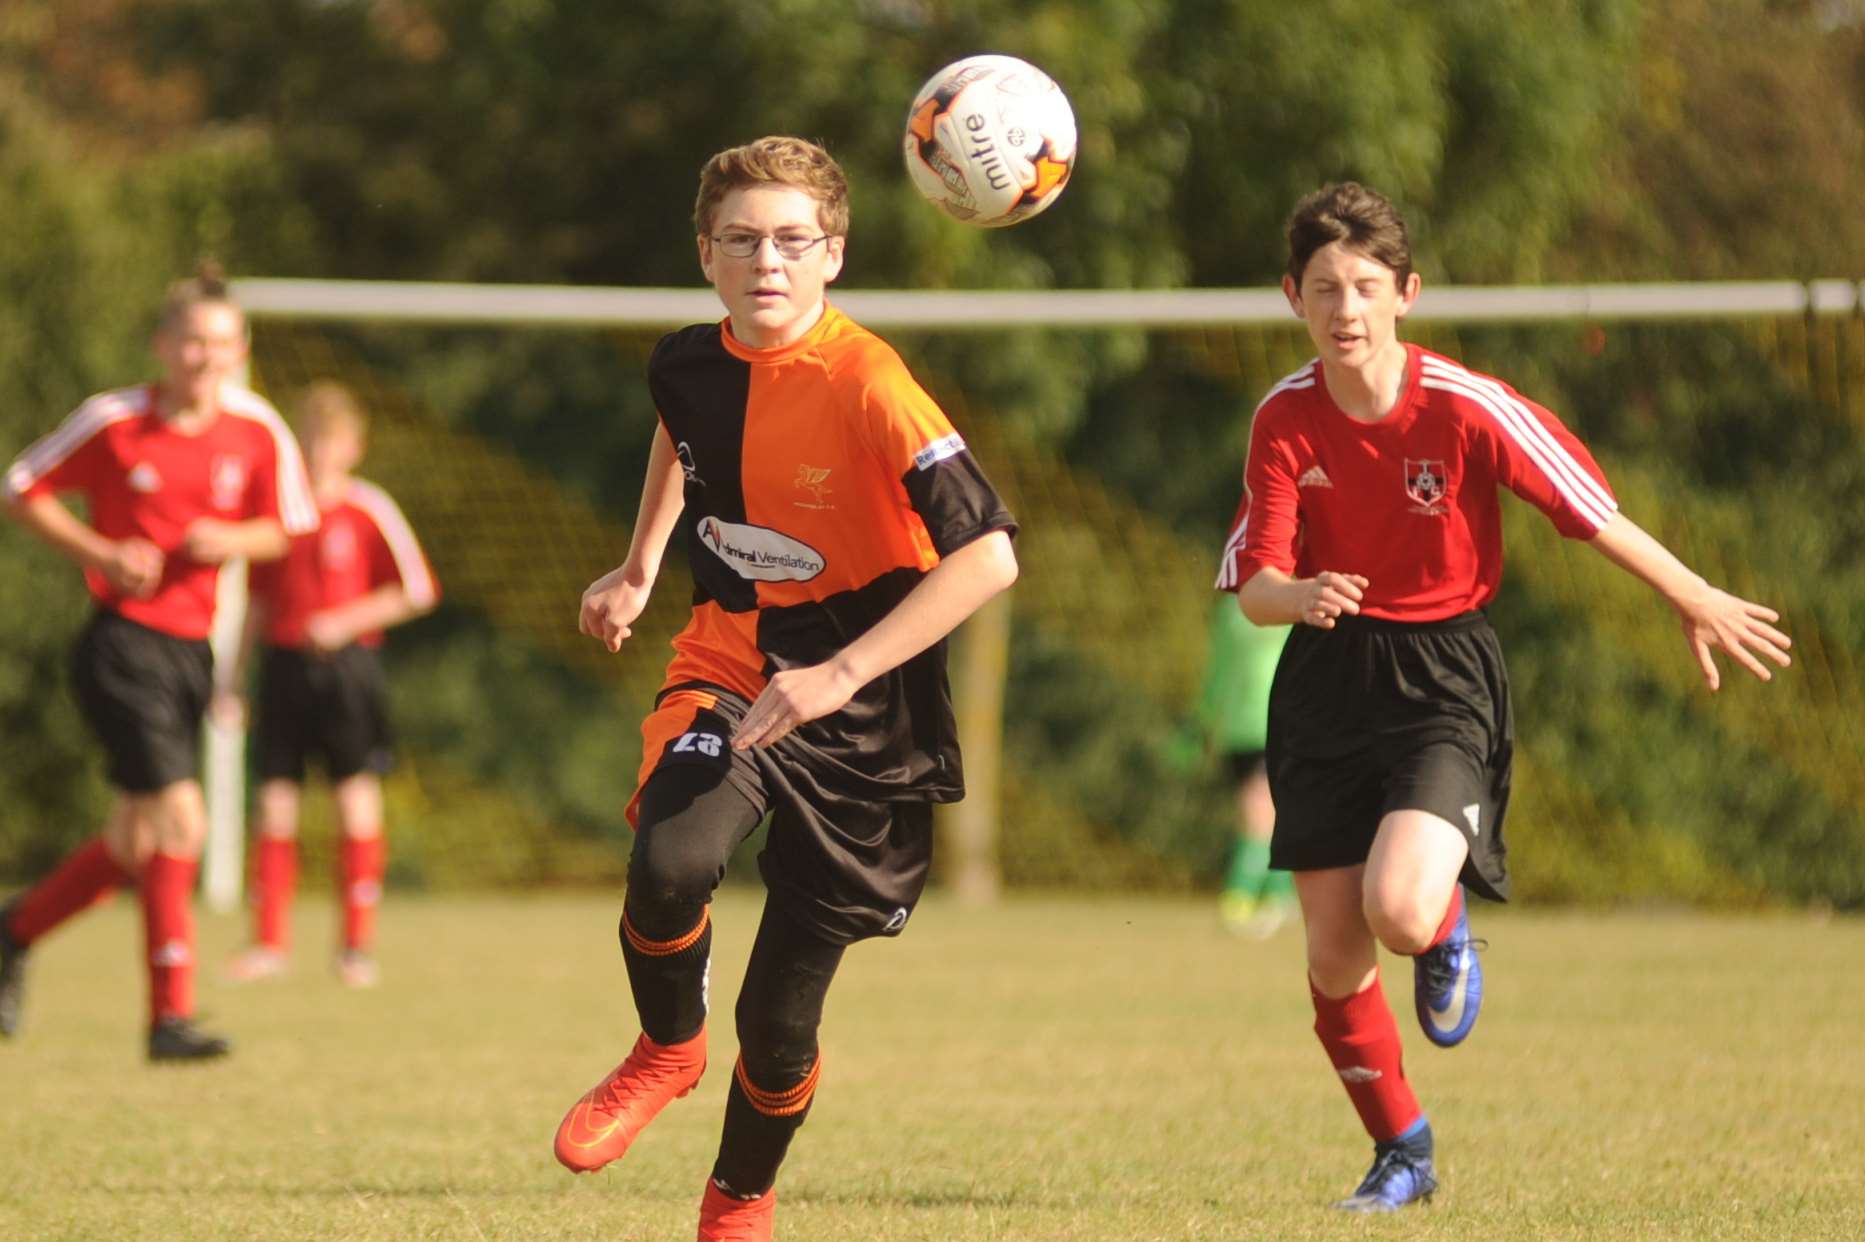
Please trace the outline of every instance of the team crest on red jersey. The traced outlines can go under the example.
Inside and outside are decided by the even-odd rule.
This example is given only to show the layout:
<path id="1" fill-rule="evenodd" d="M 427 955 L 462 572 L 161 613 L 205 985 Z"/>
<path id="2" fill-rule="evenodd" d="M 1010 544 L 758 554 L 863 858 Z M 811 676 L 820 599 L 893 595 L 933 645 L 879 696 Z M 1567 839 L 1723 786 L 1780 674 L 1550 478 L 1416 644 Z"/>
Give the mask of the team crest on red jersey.
<path id="1" fill-rule="evenodd" d="M 1414 504 L 1414 512 L 1430 515 L 1441 515 L 1448 511 L 1446 500 L 1447 478 L 1444 462 L 1440 459 L 1407 459 L 1405 461 L 1405 494 Z"/>
<path id="2" fill-rule="evenodd" d="M 238 508 L 244 496 L 249 476 L 248 464 L 243 457 L 223 455 L 214 457 L 211 463 L 209 480 L 214 507 L 225 510 Z"/>

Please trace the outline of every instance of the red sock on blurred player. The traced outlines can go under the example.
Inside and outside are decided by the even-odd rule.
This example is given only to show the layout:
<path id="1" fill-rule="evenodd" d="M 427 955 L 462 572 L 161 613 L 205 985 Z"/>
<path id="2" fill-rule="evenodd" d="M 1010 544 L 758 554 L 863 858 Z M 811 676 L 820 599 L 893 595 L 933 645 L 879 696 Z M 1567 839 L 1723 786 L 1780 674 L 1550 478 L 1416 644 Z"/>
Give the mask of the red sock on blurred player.
<path id="1" fill-rule="evenodd" d="M 157 851 L 145 866 L 142 889 L 149 979 L 151 1024 L 172 1018 L 189 1018 L 194 1011 L 195 930 L 191 896 L 199 864 L 196 860 L 180 858 Z"/>
<path id="2" fill-rule="evenodd" d="M 289 948 L 291 906 L 298 875 L 298 847 L 295 838 L 263 836 L 259 838 L 255 856 L 256 920 L 256 943 L 282 953 Z"/>
<path id="3" fill-rule="evenodd" d="M 29 945 L 68 918 L 107 898 L 129 879 L 109 853 L 100 836 L 82 845 L 65 859 L 54 872 L 20 897 L 13 910 L 6 930 L 19 945 Z"/>
<path id="4" fill-rule="evenodd" d="M 367 837 L 347 837 L 342 841 L 340 864 L 344 921 L 345 949 L 356 952 L 368 952 L 373 946 L 376 911 L 382 897 L 382 882 L 385 871 L 386 849 L 383 837 L 378 833 Z"/>

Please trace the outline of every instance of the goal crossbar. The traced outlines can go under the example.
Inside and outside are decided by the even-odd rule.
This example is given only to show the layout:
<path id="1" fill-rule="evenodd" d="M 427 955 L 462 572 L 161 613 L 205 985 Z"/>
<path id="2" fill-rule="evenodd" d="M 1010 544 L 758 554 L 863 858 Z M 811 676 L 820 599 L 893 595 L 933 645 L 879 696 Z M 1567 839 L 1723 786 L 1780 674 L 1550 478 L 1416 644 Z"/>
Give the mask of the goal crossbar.
<path id="1" fill-rule="evenodd" d="M 670 326 L 716 319 L 721 311 L 709 288 L 639 288 L 255 278 L 233 282 L 233 294 L 252 317 L 438 324 L 555 327 Z M 1099 328 L 1287 323 L 1291 312 L 1279 288 L 1230 289 L 837 291 L 834 301 L 860 322 L 878 329 L 988 330 L 1016 326 Z M 1524 286 L 1446 286 L 1426 289 L 1409 317 L 1415 320 L 1502 321 L 1644 319 L 1707 319 L 1757 315 L 1844 314 L 1865 309 L 1865 286 L 1856 280 L 1667 283 Z"/>

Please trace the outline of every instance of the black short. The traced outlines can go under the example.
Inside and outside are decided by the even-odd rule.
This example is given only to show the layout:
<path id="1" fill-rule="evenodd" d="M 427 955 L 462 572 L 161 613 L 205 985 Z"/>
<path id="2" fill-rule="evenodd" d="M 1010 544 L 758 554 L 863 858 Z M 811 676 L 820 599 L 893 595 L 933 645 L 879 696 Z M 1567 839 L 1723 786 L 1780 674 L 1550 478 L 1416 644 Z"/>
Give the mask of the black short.
<path id="1" fill-rule="evenodd" d="M 71 668 L 74 688 L 83 717 L 106 751 L 108 779 L 119 789 L 130 794 L 152 793 L 178 781 L 198 779 L 203 715 L 212 692 L 212 654 L 208 642 L 174 637 L 107 611 L 97 611 L 82 630 L 73 649 Z"/>
<path id="2" fill-rule="evenodd" d="M 1365 861 L 1381 818 L 1392 810 L 1420 809 L 1448 821 L 1463 833 L 1471 849 L 1461 879 L 1480 895 L 1506 901 L 1508 886 L 1503 825 L 1510 789 L 1513 731 L 1507 674 L 1497 638 L 1481 613 L 1471 613 L 1439 622 L 1412 624 L 1343 616 L 1332 631 L 1297 625 L 1283 651 L 1271 690 L 1267 762 L 1277 817 L 1270 865 L 1298 872 L 1353 865 Z"/>
<path id="3" fill-rule="evenodd" d="M 889 802 L 871 797 L 883 790 L 864 790 L 856 794 L 826 786 L 807 746 L 792 735 L 770 747 L 738 752 L 728 740 L 749 705 L 729 692 L 708 687 L 669 691 L 643 725 L 644 753 L 638 793 L 629 808 L 639 834 L 651 834 L 664 810 L 682 810 L 700 803 L 722 824 L 715 832 L 708 826 L 720 876 L 728 857 L 769 811 L 772 823 L 758 864 L 773 904 L 830 943 L 843 944 L 870 937 L 900 933 L 925 887 L 933 847 L 932 805 L 923 801 Z"/>
<path id="4" fill-rule="evenodd" d="M 386 688 L 375 650 L 354 644 L 329 655 L 269 646 L 263 649 L 255 731 L 259 779 L 303 782 L 309 758 L 319 759 L 329 780 L 339 781 L 363 772 L 386 773 L 392 762 L 392 738 L 386 706 Z"/>

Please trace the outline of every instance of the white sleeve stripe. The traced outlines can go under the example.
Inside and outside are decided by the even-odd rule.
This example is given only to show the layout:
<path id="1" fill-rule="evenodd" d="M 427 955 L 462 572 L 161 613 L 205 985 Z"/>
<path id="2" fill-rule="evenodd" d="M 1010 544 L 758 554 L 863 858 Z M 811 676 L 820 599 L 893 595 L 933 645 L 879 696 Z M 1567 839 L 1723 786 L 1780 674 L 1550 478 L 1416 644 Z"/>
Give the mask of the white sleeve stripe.
<path id="1" fill-rule="evenodd" d="M 436 587 L 417 538 L 402 512 L 388 493 L 372 483 L 352 478 L 348 499 L 367 514 L 377 527 L 389 548 L 403 588 L 412 604 L 422 608 L 431 607 L 437 597 Z"/>
<path id="2" fill-rule="evenodd" d="M 1248 520 L 1246 515 L 1244 521 L 1240 522 L 1225 545 L 1218 575 L 1214 585 L 1216 589 L 1224 590 L 1231 589 L 1239 585 L 1237 579 L 1236 557 L 1245 544 Z"/>
<path id="3" fill-rule="evenodd" d="M 294 435 L 282 416 L 266 401 L 250 391 L 229 389 L 222 394 L 223 412 L 257 421 L 270 433 L 274 442 L 276 465 L 277 504 L 281 523 L 287 534 L 302 534 L 318 529 L 319 512 L 311 490 L 307 472 Z"/>
<path id="4" fill-rule="evenodd" d="M 5 491 L 9 498 L 17 498 L 74 454 L 98 433 L 114 423 L 139 416 L 146 411 L 130 399 L 135 390 L 122 390 L 92 397 L 81 405 L 56 428 L 31 446 L 14 462 L 5 475 Z"/>
<path id="5" fill-rule="evenodd" d="M 1513 396 L 1498 382 L 1472 373 L 1465 369 L 1439 364 L 1434 366 L 1435 360 L 1427 359 L 1425 372 L 1462 382 L 1487 393 L 1495 400 L 1519 415 L 1517 440 L 1522 440 L 1521 429 L 1544 446 L 1555 460 L 1570 470 L 1579 490 L 1591 496 L 1594 502 L 1610 514 L 1618 508 L 1611 496 L 1573 457 L 1521 401 Z"/>
<path id="6" fill-rule="evenodd" d="M 1595 493 L 1597 489 L 1581 490 L 1572 483 L 1575 475 L 1584 476 L 1584 470 L 1564 451 L 1552 458 L 1542 443 L 1523 435 L 1515 421 L 1525 417 L 1532 421 L 1532 416 L 1523 411 L 1510 410 L 1481 389 L 1452 382 L 1446 378 L 1427 377 L 1422 380 L 1424 386 L 1454 392 L 1468 398 L 1489 412 L 1504 431 L 1537 466 L 1571 508 L 1597 527 L 1605 526 L 1617 506 L 1608 498 L 1603 504 Z"/>

